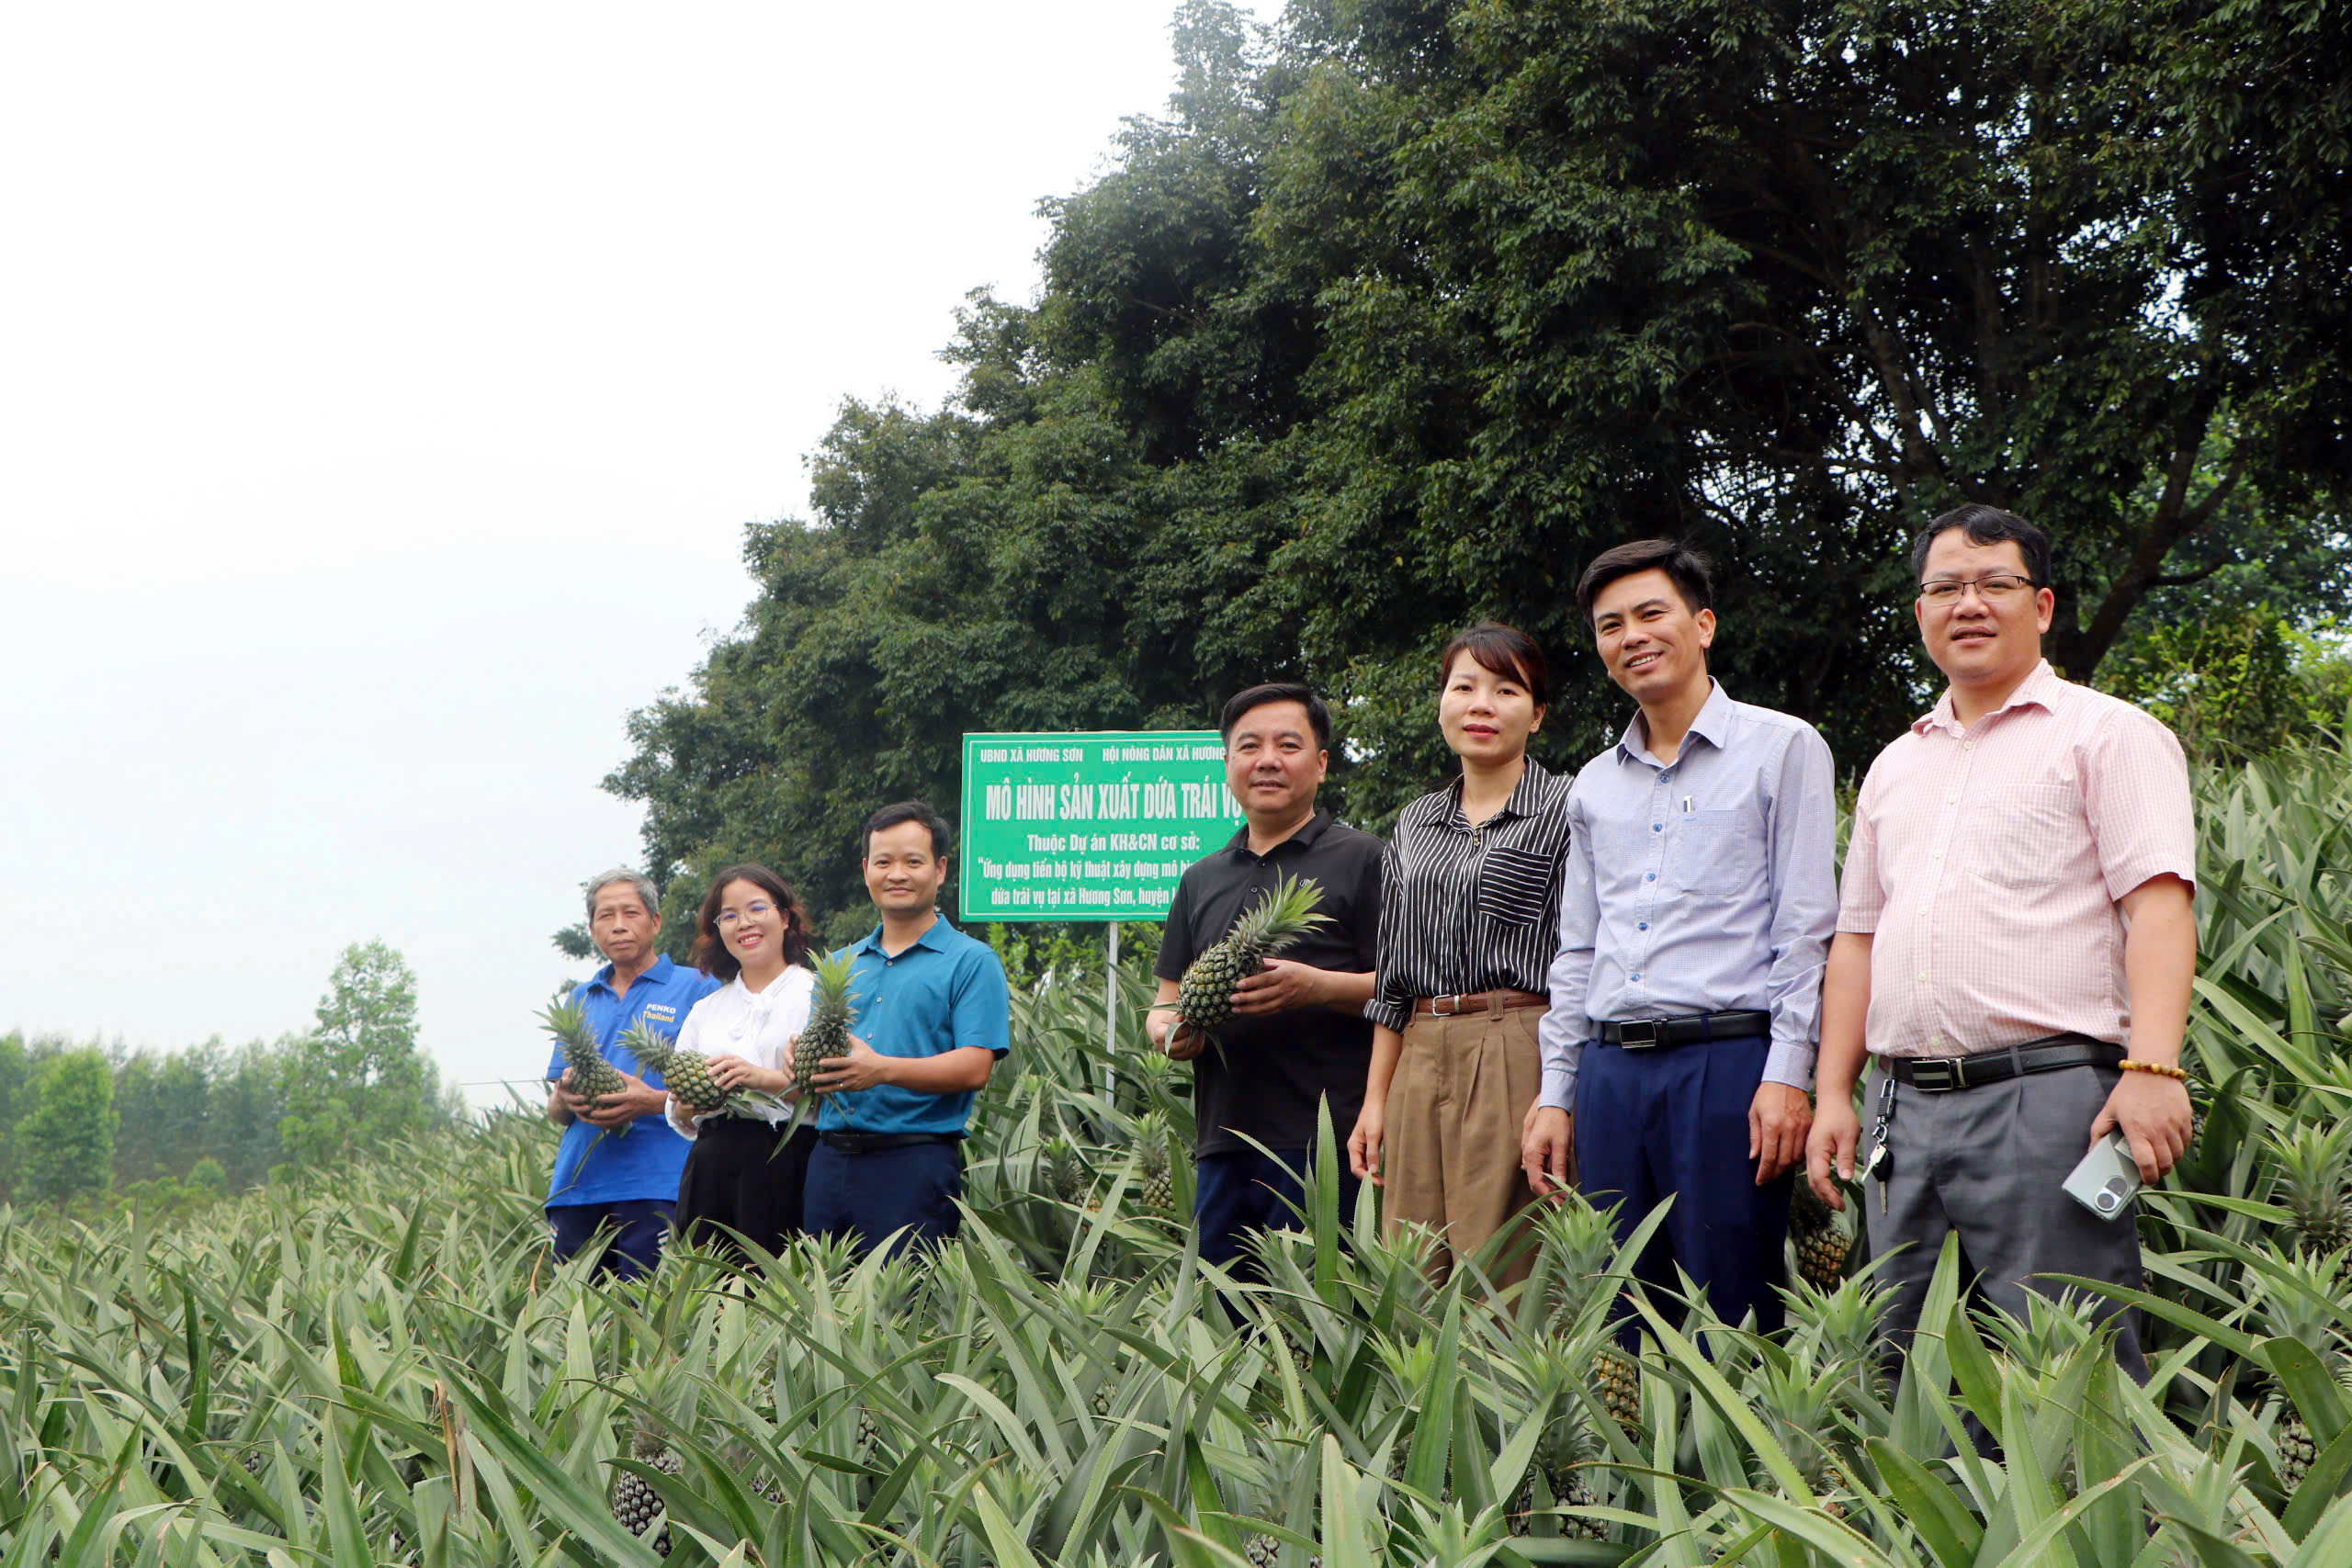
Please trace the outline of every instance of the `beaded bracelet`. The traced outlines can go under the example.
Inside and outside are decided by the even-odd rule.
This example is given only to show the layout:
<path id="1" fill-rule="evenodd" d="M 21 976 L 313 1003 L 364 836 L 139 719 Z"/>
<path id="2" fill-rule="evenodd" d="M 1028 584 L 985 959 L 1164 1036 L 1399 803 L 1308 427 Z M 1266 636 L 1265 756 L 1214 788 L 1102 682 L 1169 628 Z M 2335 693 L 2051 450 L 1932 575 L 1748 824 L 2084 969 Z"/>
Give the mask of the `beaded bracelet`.
<path id="1" fill-rule="evenodd" d="M 2121 1070 L 2151 1073 L 2171 1078 L 2177 1081 L 2186 1082 L 2188 1077 L 2188 1073 L 2180 1067 L 2150 1061 L 2126 1059 L 2117 1064 Z"/>

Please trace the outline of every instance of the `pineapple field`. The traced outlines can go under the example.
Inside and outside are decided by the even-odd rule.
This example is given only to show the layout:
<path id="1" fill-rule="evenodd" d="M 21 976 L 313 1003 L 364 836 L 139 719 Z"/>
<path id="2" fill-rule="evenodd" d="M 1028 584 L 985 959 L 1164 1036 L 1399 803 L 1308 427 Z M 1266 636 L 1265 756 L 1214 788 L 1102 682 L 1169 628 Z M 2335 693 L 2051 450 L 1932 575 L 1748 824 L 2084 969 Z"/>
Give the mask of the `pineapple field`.
<path id="1" fill-rule="evenodd" d="M 1142 1049 L 1143 974 L 1124 974 L 1119 1048 L 1102 1046 L 1100 977 L 1051 976 L 1015 1001 L 1015 1058 L 984 1095 L 967 1159 L 972 1225 L 933 1261 L 865 1261 L 808 1245 L 755 1278 L 683 1252 L 640 1285 L 601 1287 L 550 1261 L 537 1205 L 554 1141 L 543 1120 L 516 1113 L 389 1150 L 356 1168 L 224 1202 L 175 1228 L 18 1211 L 0 1218 L 0 1563 L 535 1564 L 1256 1565 L 1564 1563 L 2327 1565 L 2352 1563 L 2352 1068 L 2346 1014 L 2352 1011 L 2352 766 L 2312 748 L 2202 779 L 2204 964 L 2188 1045 L 2203 1130 L 2183 1168 L 2143 1205 L 2150 1385 L 2120 1377 L 2080 1302 L 2049 1303 L 2021 1323 L 1972 1314 L 1947 1257 L 1912 1360 L 1890 1379 L 1872 1350 L 1879 1300 L 1846 1216 L 1798 1215 L 1792 1326 L 1774 1341 L 1656 1302 L 1635 1357 L 1610 1339 L 1619 1259 L 1606 1216 L 1577 1201 L 1546 1213 L 1533 1279 L 1499 1309 L 1469 1280 L 1430 1287 L 1412 1237 L 1392 1246 L 1325 1198 L 1264 1247 L 1265 1285 L 1236 1289 L 1187 1256 L 1189 1072 Z"/>

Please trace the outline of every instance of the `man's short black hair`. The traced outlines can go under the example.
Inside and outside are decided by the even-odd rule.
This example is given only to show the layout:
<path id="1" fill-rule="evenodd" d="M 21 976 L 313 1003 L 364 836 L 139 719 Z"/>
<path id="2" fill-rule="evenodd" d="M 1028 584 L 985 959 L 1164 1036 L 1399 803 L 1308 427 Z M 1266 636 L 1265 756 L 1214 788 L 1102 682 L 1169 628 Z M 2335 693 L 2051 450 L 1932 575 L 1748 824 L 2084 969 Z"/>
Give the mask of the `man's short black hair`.
<path id="1" fill-rule="evenodd" d="M 929 831 L 934 857 L 944 861 L 950 856 L 952 845 L 951 829 L 947 820 L 926 802 L 917 799 L 887 806 L 872 814 L 866 821 L 862 840 L 861 859 L 870 856 L 871 838 L 875 833 L 908 822 L 922 822 Z"/>
<path id="2" fill-rule="evenodd" d="M 1302 683 L 1278 682 L 1257 684 L 1236 694 L 1223 707 L 1219 726 L 1220 735 L 1229 741 L 1234 728 L 1249 712 L 1274 703 L 1295 702 L 1305 708 L 1319 750 L 1329 750 L 1331 728 L 1328 706 L 1315 692 Z"/>
<path id="3" fill-rule="evenodd" d="M 1970 542 L 1982 546 L 2007 542 L 2018 545 L 2032 585 L 2037 589 L 2052 586 L 2052 553 L 2048 536 L 2040 529 L 2011 512 L 1978 503 L 1968 503 L 1932 519 L 1913 542 L 1912 558 L 1915 579 L 1922 580 L 1932 542 L 1940 533 L 1954 528 L 1962 529 Z"/>
<path id="4" fill-rule="evenodd" d="M 1706 557 L 1672 539 L 1648 538 L 1626 542 L 1603 552 L 1590 562 L 1579 578 L 1576 591 L 1580 615 L 1589 625 L 1598 595 L 1608 584 L 1627 576 L 1654 570 L 1665 572 L 1692 615 L 1712 608 L 1712 564 Z"/>

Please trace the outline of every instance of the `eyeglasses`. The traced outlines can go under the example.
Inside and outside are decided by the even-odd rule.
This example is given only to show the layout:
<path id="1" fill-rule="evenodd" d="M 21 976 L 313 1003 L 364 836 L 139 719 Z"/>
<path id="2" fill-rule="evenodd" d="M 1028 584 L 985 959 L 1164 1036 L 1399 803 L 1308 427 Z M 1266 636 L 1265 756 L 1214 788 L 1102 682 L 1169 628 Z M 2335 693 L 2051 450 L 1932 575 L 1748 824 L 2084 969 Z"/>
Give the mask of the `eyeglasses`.
<path id="1" fill-rule="evenodd" d="M 2001 604 L 2035 586 L 2030 578 L 2017 574 L 1996 573 L 1972 580 L 1939 579 L 1922 583 L 1917 596 L 1930 604 L 1955 606 L 1971 588 L 1974 589 L 1981 599 L 1989 605 Z"/>
<path id="2" fill-rule="evenodd" d="M 764 917 L 774 912 L 774 907 L 765 901 L 754 900 L 743 905 L 741 915 L 756 919 Z M 725 908 L 717 915 L 717 923 L 723 927 L 737 923 L 739 917 L 738 911 Z"/>

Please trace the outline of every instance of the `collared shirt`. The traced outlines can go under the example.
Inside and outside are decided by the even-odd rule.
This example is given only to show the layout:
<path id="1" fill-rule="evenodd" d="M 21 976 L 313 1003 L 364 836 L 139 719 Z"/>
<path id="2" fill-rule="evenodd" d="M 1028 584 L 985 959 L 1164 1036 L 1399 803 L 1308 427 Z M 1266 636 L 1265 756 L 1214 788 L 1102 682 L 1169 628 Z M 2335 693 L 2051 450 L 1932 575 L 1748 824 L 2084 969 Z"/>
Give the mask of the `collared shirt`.
<path id="1" fill-rule="evenodd" d="M 678 1034 L 679 1048 L 711 1057 L 733 1055 L 764 1069 L 783 1069 L 787 1043 L 805 1027 L 809 1014 L 815 976 L 808 967 L 789 964 L 760 992 L 749 989 L 741 975 L 695 1006 Z M 697 1135 L 697 1123 L 707 1118 L 691 1115 L 673 1097 L 664 1108 L 668 1124 L 690 1140 Z M 793 1107 L 780 1100 L 747 1114 L 776 1126 L 789 1119 Z"/>
<path id="2" fill-rule="evenodd" d="M 626 1132 L 608 1134 L 581 1120 L 566 1127 L 557 1151 L 547 1207 L 676 1199 L 688 1146 L 659 1116 L 636 1117 Z M 574 987 L 571 998 L 582 1005 L 603 1055 L 616 1068 L 658 1088 L 663 1083 L 660 1075 L 643 1071 L 633 1053 L 617 1043 L 620 1035 L 638 1022 L 674 1037 L 697 1001 L 718 988 L 717 980 L 662 956 L 617 997 L 612 987 L 613 966 L 606 964 L 592 979 Z M 560 1077 L 566 1065 L 560 1045 L 551 1054 L 547 1074 L 550 1082 Z"/>
<path id="3" fill-rule="evenodd" d="M 1604 1021 L 1754 1009 L 1770 1013 L 1764 1080 L 1809 1089 L 1817 1048 L 1821 976 L 1837 913 L 1834 765 L 1827 745 L 1810 725 L 1782 713 L 1734 701 L 1715 683 L 1672 762 L 1653 755 L 1638 712 L 1618 744 L 1591 760 L 1574 781 L 1568 811 L 1572 840 L 1560 897 L 1559 949 L 1548 973 L 1552 1005 L 1539 1029 L 1544 1064 L 1541 1103 L 1570 1109 L 1580 1052 Z"/>
<path id="4" fill-rule="evenodd" d="M 1501 809 L 1475 828 L 1461 808 L 1462 780 L 1408 805 L 1399 818 L 1383 862 L 1381 921 L 1375 992 L 1363 1012 L 1372 1021 L 1403 1032 L 1416 999 L 1502 989 L 1541 992 L 1555 945 L 1559 878 L 1569 839 L 1566 783 L 1529 758 L 1521 779 Z"/>
<path id="5" fill-rule="evenodd" d="M 1317 968 L 1350 973 L 1373 972 L 1376 964 L 1383 841 L 1317 811 L 1297 831 L 1260 856 L 1250 849 L 1246 826 L 1228 843 L 1186 868 L 1168 911 L 1156 966 L 1159 978 L 1177 982 L 1199 954 L 1228 935 L 1237 920 L 1287 874 L 1317 885 L 1321 894 L 1317 911 L 1329 918 L 1277 955 Z M 1368 1021 L 1319 1006 L 1262 1018 L 1235 1017 L 1219 1033 L 1219 1043 L 1194 1059 L 1196 1144 L 1202 1155 L 1245 1151 L 1252 1140 L 1276 1151 L 1304 1149 L 1315 1139 L 1322 1100 L 1329 1099 L 1334 1129 L 1351 1129 L 1363 1103 L 1373 1030 Z"/>
<path id="6" fill-rule="evenodd" d="M 853 959 L 851 1032 L 882 1055 L 927 1057 L 967 1045 L 986 1048 L 1000 1059 L 1010 1051 L 1010 990 L 1001 961 L 990 947 L 956 931 L 944 918 L 938 918 L 910 947 L 893 956 L 884 950 L 880 925 L 865 940 L 840 951 Z M 820 1106 L 819 1127 L 885 1134 L 963 1133 L 975 1096 L 970 1090 L 939 1096 L 889 1084 L 845 1094 L 826 1094 Z"/>
<path id="7" fill-rule="evenodd" d="M 1923 1056 L 1980 1052 L 2064 1032 L 2123 1044 L 2130 1028 L 2120 900 L 2155 876 L 2170 874 L 2195 885 L 2195 838 L 2189 784 L 2183 752 L 2170 730 L 2139 707 L 2062 679 L 2043 661 L 1999 708 L 1962 728 L 1949 694 L 1874 761 L 1860 794 L 1844 874 L 1838 930 L 1872 935 L 1867 1047 L 1877 1055 Z"/>

